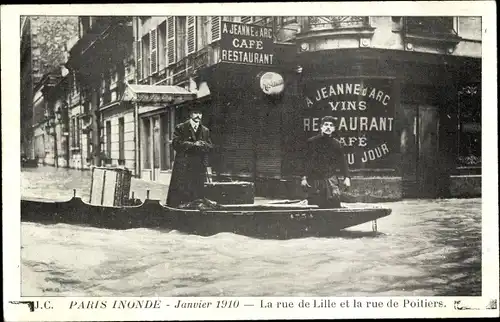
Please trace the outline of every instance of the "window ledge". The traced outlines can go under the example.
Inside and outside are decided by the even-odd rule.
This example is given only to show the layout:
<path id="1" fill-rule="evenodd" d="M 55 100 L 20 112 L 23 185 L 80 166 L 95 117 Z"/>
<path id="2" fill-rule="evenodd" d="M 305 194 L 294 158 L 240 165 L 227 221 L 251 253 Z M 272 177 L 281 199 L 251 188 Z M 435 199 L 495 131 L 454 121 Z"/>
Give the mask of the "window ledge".
<path id="1" fill-rule="evenodd" d="M 451 34 L 443 34 L 437 35 L 421 33 L 406 33 L 404 37 L 407 42 L 419 43 L 423 44 L 426 43 L 430 43 L 438 45 L 440 44 L 444 46 L 455 46 L 463 39 L 455 34 L 449 33 Z"/>

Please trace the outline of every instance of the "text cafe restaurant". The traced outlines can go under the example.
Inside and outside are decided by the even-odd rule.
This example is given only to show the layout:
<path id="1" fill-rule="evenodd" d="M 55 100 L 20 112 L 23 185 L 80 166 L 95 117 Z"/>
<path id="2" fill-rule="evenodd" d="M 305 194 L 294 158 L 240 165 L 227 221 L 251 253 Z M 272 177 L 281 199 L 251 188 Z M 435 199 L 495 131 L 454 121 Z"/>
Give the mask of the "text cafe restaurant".
<path id="1" fill-rule="evenodd" d="M 211 100 L 206 107 L 204 118 L 211 131 L 213 140 L 217 147 L 212 159 L 214 169 L 217 173 L 237 179 L 255 182 L 256 195 L 301 198 L 300 181 L 306 139 L 318 133 L 321 116 L 330 115 L 336 119 L 335 130 L 339 140 L 344 144 L 352 179 L 352 186 L 349 193 L 364 200 L 383 199 L 399 199 L 403 197 L 404 178 L 414 182 L 424 182 L 417 189 L 438 194 L 440 174 L 429 170 L 436 168 L 436 133 L 433 129 L 439 121 L 440 116 L 433 110 L 417 119 L 425 120 L 427 129 L 420 129 L 424 135 L 419 143 L 426 153 L 416 156 L 411 153 L 402 153 L 402 140 L 404 131 L 408 137 L 415 136 L 414 118 L 401 107 L 401 97 L 411 96 L 411 84 L 403 83 L 404 71 L 391 67 L 388 59 L 380 60 L 377 53 L 367 53 L 358 49 L 307 53 L 301 53 L 297 45 L 273 43 L 272 29 L 254 25 L 244 25 L 232 22 L 223 22 L 221 26 L 221 36 L 219 52 L 220 63 L 205 69 L 200 78 L 206 80 L 210 88 Z M 426 169 L 423 175 L 418 172 L 417 160 L 421 164 L 420 169 Z M 412 145 L 408 143 L 405 150 L 411 150 Z M 424 176 L 424 180 L 416 180 L 419 175 Z M 424 93 L 415 96 L 430 96 Z"/>

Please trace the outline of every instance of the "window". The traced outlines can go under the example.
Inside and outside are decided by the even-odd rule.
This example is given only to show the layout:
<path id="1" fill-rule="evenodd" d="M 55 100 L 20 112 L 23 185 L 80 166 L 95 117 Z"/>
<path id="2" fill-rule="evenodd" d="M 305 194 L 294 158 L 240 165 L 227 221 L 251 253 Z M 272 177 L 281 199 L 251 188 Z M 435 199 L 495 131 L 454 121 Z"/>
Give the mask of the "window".
<path id="1" fill-rule="evenodd" d="M 144 35 L 142 39 L 142 78 L 144 78 L 149 77 L 150 73 L 149 69 L 150 67 L 150 44 L 149 33 L 145 35 Z"/>
<path id="2" fill-rule="evenodd" d="M 125 157 L 125 153 L 124 134 L 124 117 L 120 117 L 118 120 L 118 124 L 119 126 L 118 130 L 119 130 L 118 136 L 119 152 L 119 162 L 124 161 Z"/>
<path id="3" fill-rule="evenodd" d="M 157 43 L 158 49 L 158 69 L 159 71 L 163 70 L 166 66 L 167 60 L 167 30 L 166 28 L 167 24 L 165 20 L 164 22 L 160 24 L 157 30 L 158 30 L 158 45 Z"/>
<path id="4" fill-rule="evenodd" d="M 187 25 L 185 16 L 179 16 L 181 17 L 176 17 L 176 33 L 177 39 L 176 43 L 177 49 L 177 60 L 179 61 L 183 59 L 186 55 L 186 25 Z"/>
<path id="5" fill-rule="evenodd" d="M 111 159 L 111 121 L 106 121 L 106 157 L 109 159 Z"/>
<path id="6" fill-rule="evenodd" d="M 460 89 L 458 93 L 458 158 L 457 162 L 458 166 L 469 167 L 481 166 L 481 89 L 480 84 L 468 84 Z"/>
<path id="7" fill-rule="evenodd" d="M 406 32 L 412 34 L 428 34 L 433 35 L 454 34 L 456 33 L 454 29 L 454 17 L 405 17 L 405 22 Z"/>
<path id="8" fill-rule="evenodd" d="M 285 25 L 293 23 L 297 23 L 297 21 L 298 21 L 296 16 L 284 16 L 286 17 L 282 17 L 282 21 L 283 25 Z"/>
<path id="9" fill-rule="evenodd" d="M 140 39 L 140 40 L 136 42 L 137 58 L 137 76 L 138 80 L 142 80 L 143 78 L 143 50 L 142 39 Z"/>
<path id="10" fill-rule="evenodd" d="M 209 21 L 209 17 L 205 16 L 199 16 L 197 20 L 197 37 L 196 35 L 197 47 L 198 49 L 202 49 L 206 47 L 208 44 L 209 35 L 208 33 Z"/>

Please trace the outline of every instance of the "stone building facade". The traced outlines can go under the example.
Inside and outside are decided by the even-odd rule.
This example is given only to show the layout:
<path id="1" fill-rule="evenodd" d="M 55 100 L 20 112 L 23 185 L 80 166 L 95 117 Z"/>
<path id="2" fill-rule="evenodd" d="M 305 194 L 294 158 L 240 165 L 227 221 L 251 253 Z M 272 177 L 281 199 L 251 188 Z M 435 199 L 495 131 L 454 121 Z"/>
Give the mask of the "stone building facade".
<path id="1" fill-rule="evenodd" d="M 40 141 L 41 136 L 40 127 L 48 121 L 44 115 L 46 106 L 33 103 L 41 97 L 37 93 L 45 75 L 61 74 L 68 53 L 67 42 L 78 34 L 78 17 L 74 16 L 22 16 L 21 21 L 21 59 L 20 63 L 21 87 L 20 117 L 21 125 L 21 153 L 30 158 L 46 158 L 40 156 L 41 151 L 46 149 L 41 147 L 44 143 Z"/>
<path id="2" fill-rule="evenodd" d="M 79 17 L 81 36 L 72 49 L 67 66 L 74 85 L 70 86 L 69 121 L 69 166 L 79 168 L 103 164 L 126 167 L 143 179 L 167 183 L 174 155 L 171 143 L 174 126 L 187 117 L 187 107 L 196 104 L 204 107 L 204 122 L 211 130 L 216 149 L 212 157 L 214 171 L 221 176 L 256 182 L 257 194 L 296 197 L 301 194 L 297 187 L 302 168 L 304 141 L 318 130 L 319 119 L 326 114 L 337 118 L 336 133 L 346 148 L 352 175 L 351 195 L 359 200 L 385 200 L 409 197 L 443 197 L 480 194 L 481 180 L 481 19 L 477 17 L 419 17 L 319 16 L 310 17 L 200 16 L 143 16 L 139 17 Z"/>

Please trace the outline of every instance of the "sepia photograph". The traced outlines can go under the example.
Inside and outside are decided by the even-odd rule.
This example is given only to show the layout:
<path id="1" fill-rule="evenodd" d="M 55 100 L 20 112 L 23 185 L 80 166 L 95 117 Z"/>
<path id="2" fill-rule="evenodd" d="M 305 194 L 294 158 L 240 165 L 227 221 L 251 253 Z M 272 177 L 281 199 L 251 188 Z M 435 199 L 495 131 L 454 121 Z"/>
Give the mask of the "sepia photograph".
<path id="1" fill-rule="evenodd" d="M 69 309 L 140 308 L 148 303 L 116 300 L 98 301 L 99 297 L 180 297 L 170 304 L 176 308 L 204 308 L 204 303 L 182 297 L 324 297 L 310 301 L 313 308 L 336 308 L 333 297 L 405 297 L 401 307 L 444 309 L 446 304 L 431 297 L 479 297 L 484 296 L 483 175 L 482 146 L 496 146 L 483 141 L 483 17 L 479 15 L 297 15 L 241 16 L 245 11 L 234 10 L 229 15 L 180 15 L 154 10 L 153 15 L 115 14 L 107 10 L 95 15 L 73 9 L 69 14 L 28 14 L 19 16 L 19 99 L 19 138 L 2 133 L 3 140 L 18 140 L 20 164 L 20 297 L 95 297 L 95 301 L 71 301 Z M 497 309 L 497 299 L 492 299 L 490 309 Z M 239 306 L 228 299 L 224 306 Z M 430 297 L 421 301 L 411 297 Z"/>

